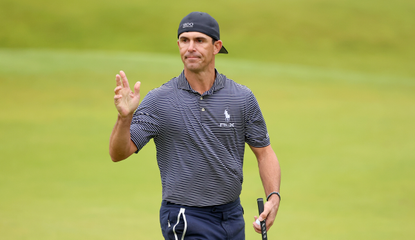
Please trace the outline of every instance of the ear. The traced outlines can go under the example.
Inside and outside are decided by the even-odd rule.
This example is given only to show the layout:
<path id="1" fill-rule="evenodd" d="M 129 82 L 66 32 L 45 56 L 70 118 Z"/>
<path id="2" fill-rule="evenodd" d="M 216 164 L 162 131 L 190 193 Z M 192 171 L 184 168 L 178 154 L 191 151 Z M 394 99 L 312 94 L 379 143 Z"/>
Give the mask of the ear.
<path id="1" fill-rule="evenodd" d="M 223 42 L 221 40 L 217 40 L 216 42 L 215 40 L 214 47 L 214 55 L 218 54 L 221 48 L 222 48 Z"/>

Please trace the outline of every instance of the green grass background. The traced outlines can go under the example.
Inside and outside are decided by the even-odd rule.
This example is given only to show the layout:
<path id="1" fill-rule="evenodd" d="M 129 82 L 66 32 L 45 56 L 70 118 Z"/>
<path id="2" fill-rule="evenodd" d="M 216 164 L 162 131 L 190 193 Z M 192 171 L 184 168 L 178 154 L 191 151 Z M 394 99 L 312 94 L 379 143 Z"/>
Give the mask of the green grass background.
<path id="1" fill-rule="evenodd" d="M 112 99 L 116 72 L 124 70 L 131 82 L 142 81 L 142 95 L 180 73 L 182 66 L 177 50 L 176 33 L 180 19 L 191 11 L 207 11 L 219 21 L 223 40 L 230 54 L 217 56 L 217 67 L 220 72 L 252 89 L 256 95 L 266 119 L 273 146 L 282 166 L 282 203 L 276 222 L 269 234 L 270 239 L 415 239 L 415 150 L 415 2 L 410 0 L 382 1 L 333 0 L 219 1 L 200 2 L 190 1 L 99 1 L 1 0 L 0 8 L 0 239 L 162 239 L 158 221 L 161 190 L 153 143 L 149 143 L 140 153 L 123 162 L 112 163 L 108 154 L 108 140 L 117 115 Z M 254 155 L 248 149 L 245 159 L 245 179 L 241 198 L 245 211 L 247 240 L 260 238 L 252 229 L 253 216 L 257 215 L 256 198 L 264 196 Z"/>

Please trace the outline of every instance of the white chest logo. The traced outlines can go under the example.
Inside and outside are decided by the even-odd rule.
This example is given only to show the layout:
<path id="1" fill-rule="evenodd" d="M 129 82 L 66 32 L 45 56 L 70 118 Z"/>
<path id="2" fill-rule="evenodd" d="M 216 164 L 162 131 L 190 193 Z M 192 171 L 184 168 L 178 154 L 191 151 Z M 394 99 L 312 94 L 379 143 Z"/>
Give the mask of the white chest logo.
<path id="1" fill-rule="evenodd" d="M 224 112 L 225 117 L 225 121 L 228 122 L 230 121 L 230 115 L 226 109 Z"/>
<path id="2" fill-rule="evenodd" d="M 229 127 L 227 128 L 231 127 L 231 128 L 235 127 L 235 123 L 230 123 L 230 120 L 231 116 L 228 111 L 229 110 L 224 110 L 225 119 L 225 123 L 219 123 L 219 126 L 222 127 Z"/>

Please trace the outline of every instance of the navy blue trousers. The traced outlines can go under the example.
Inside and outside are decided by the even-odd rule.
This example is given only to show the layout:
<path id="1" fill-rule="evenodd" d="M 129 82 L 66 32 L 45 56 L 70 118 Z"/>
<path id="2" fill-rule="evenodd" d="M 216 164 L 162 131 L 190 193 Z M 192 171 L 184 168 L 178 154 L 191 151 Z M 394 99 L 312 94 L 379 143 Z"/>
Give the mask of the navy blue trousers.
<path id="1" fill-rule="evenodd" d="M 243 216 L 243 209 L 238 198 L 236 201 L 223 205 L 208 207 L 191 207 L 179 205 L 163 201 L 160 210 L 160 223 L 163 235 L 166 240 L 245 240 L 245 224 Z"/>

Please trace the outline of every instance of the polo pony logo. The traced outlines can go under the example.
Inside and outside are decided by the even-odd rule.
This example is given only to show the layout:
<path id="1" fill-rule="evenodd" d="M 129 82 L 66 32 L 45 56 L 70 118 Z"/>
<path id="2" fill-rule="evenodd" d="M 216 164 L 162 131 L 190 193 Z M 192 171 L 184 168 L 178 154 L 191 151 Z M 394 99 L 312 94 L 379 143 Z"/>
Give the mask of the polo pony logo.
<path id="1" fill-rule="evenodd" d="M 225 118 L 225 122 L 223 123 L 219 123 L 219 127 L 232 128 L 236 127 L 235 126 L 235 123 L 231 123 L 230 120 L 231 120 L 231 116 L 226 108 L 224 111 Z"/>
<path id="2" fill-rule="evenodd" d="M 230 115 L 226 109 L 224 112 L 225 117 L 225 121 L 228 122 L 230 121 Z"/>

